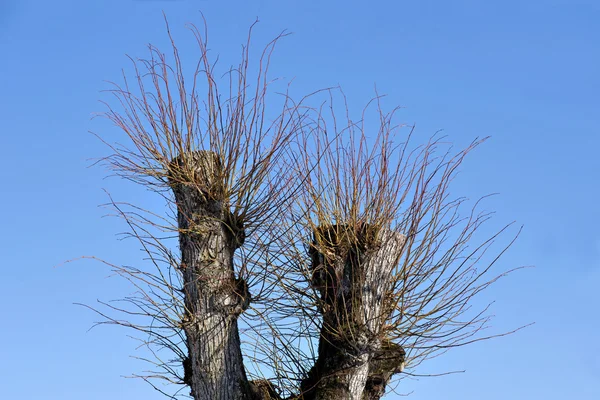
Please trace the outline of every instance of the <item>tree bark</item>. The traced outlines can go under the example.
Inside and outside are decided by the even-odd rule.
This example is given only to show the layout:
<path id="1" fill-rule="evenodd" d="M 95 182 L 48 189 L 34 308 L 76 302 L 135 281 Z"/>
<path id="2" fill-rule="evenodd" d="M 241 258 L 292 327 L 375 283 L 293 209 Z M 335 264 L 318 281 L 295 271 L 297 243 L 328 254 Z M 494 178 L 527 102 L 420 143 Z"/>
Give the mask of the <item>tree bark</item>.
<path id="1" fill-rule="evenodd" d="M 394 358 L 386 365 L 379 360 L 388 343 L 382 335 L 382 328 L 386 315 L 384 308 L 385 297 L 390 288 L 393 268 L 397 265 L 405 240 L 403 235 L 384 229 L 379 229 L 369 226 L 357 229 L 342 225 L 319 227 L 315 232 L 313 246 L 311 250 L 313 275 L 312 284 L 321 294 L 321 312 L 324 318 L 320 336 L 318 360 L 301 385 L 304 400 L 359 400 L 380 398 L 385 390 L 385 385 L 393 373 L 398 371 L 404 360 L 404 352 L 399 345 Z"/>
<path id="2" fill-rule="evenodd" d="M 243 240 L 243 228 L 232 222 L 228 204 L 223 186 L 223 173 L 220 160 L 215 153 L 202 151 L 180 155 L 171 162 L 169 180 L 174 193 L 178 210 L 179 237 L 185 301 L 185 316 L 182 324 L 187 339 L 188 357 L 184 362 L 184 381 L 190 386 L 192 397 L 196 400 L 237 400 L 250 398 L 250 387 L 247 381 L 241 352 L 237 318 L 248 307 L 249 295 L 245 282 L 236 278 L 233 266 L 233 253 Z"/>
<path id="3" fill-rule="evenodd" d="M 222 162 L 214 152 L 200 151 L 181 155 L 171 162 L 169 178 L 178 209 L 178 219 L 185 312 L 182 324 L 187 340 L 188 356 L 184 361 L 184 382 L 190 386 L 194 400 L 254 400 L 281 399 L 269 381 L 248 382 L 243 364 L 237 319 L 248 306 L 250 297 L 246 283 L 235 275 L 233 263 L 234 251 L 244 242 L 244 228 L 231 214 L 223 185 Z M 385 340 L 382 328 L 386 316 L 385 299 L 390 287 L 391 274 L 399 259 L 405 239 L 403 235 L 384 229 L 377 230 L 369 226 L 351 231 L 347 226 L 337 225 L 317 228 L 311 250 L 313 277 L 312 284 L 321 294 L 320 311 L 323 317 L 317 362 L 301 385 L 300 400 L 377 400 L 384 394 L 386 384 L 394 373 L 401 371 L 405 355 L 402 347 Z"/>

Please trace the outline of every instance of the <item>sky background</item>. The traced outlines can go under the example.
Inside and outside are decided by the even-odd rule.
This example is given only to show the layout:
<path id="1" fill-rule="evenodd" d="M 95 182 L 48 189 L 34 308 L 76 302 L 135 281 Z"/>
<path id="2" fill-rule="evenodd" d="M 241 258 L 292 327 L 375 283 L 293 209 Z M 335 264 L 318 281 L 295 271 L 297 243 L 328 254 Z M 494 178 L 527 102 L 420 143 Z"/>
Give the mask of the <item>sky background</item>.
<path id="1" fill-rule="evenodd" d="M 599 136 L 600 116 L 600 4 L 597 0 L 487 1 L 198 1 L 60 1 L 0 0 L 0 128 L 2 156 L 0 210 L 0 247 L 3 265 L 0 370 L 2 398 L 54 400 L 164 398 L 141 380 L 121 378 L 146 368 L 128 355 L 140 355 L 124 329 L 101 327 L 87 331 L 98 318 L 86 309 L 73 305 L 117 298 L 128 289 L 96 262 L 80 262 L 54 267 L 64 261 L 82 255 L 95 255 L 119 263 L 135 263 L 143 256 L 134 242 L 116 240 L 124 227 L 119 220 L 101 217 L 107 212 L 97 206 L 108 201 L 103 188 L 124 197 L 140 194 L 123 182 L 107 178 L 103 168 L 88 168 L 91 159 L 105 155 L 107 150 L 89 131 L 113 135 L 116 130 L 92 115 L 105 109 L 98 101 L 108 98 L 100 92 L 129 64 L 125 55 L 145 56 L 147 42 L 168 49 L 162 13 L 163 9 L 184 52 L 192 38 L 183 26 L 189 22 L 201 24 L 200 10 L 208 21 L 210 48 L 221 56 L 223 69 L 235 61 L 250 24 L 259 16 L 254 43 L 263 44 L 286 28 L 294 34 L 282 41 L 274 57 L 272 75 L 294 80 L 294 88 L 299 94 L 339 84 L 357 108 L 373 96 L 374 85 L 388 96 L 386 104 L 404 106 L 398 118 L 416 126 L 416 138 L 424 140 L 440 129 L 460 148 L 476 137 L 493 137 L 468 157 L 451 192 L 475 199 L 485 194 L 500 193 L 485 204 L 497 213 L 492 228 L 514 220 L 525 228 L 518 241 L 499 262 L 497 271 L 523 266 L 536 266 L 505 278 L 483 295 L 479 303 L 494 301 L 492 332 L 504 332 L 534 321 L 535 325 L 511 336 L 458 349 L 425 364 L 418 372 L 424 375 L 463 369 L 467 372 L 435 378 L 405 379 L 396 389 L 416 400 L 535 399 L 600 399 L 599 283 L 600 279 Z"/>

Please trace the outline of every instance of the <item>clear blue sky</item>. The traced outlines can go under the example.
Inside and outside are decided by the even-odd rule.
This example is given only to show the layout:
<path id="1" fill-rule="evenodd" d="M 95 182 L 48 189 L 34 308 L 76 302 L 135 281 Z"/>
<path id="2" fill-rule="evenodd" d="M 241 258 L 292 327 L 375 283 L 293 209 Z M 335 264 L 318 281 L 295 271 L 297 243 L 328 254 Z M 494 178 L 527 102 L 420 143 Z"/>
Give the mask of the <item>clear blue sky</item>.
<path id="1" fill-rule="evenodd" d="M 165 11 L 184 48 L 189 37 L 183 23 L 198 22 L 203 11 L 210 27 L 210 46 L 226 63 L 235 59 L 250 23 L 258 16 L 257 43 L 264 42 L 286 28 L 295 34 L 282 42 L 274 59 L 273 75 L 295 79 L 294 87 L 301 93 L 340 83 L 352 102 L 360 103 L 372 97 L 374 84 L 390 97 L 387 102 L 404 106 L 400 119 L 416 124 L 419 137 L 426 138 L 441 128 L 459 146 L 476 137 L 491 135 L 492 139 L 472 154 L 464 165 L 453 192 L 474 198 L 492 192 L 501 193 L 486 204 L 497 211 L 496 224 L 515 220 L 525 227 L 522 236 L 498 266 L 502 270 L 529 264 L 537 266 L 506 278 L 484 295 L 480 301 L 495 300 L 493 331 L 506 331 L 533 321 L 537 324 L 515 335 L 459 349 L 423 365 L 422 374 L 466 369 L 463 374 L 403 381 L 397 390 L 416 400 L 537 399 L 600 399 L 599 285 L 600 281 L 600 220 L 598 176 L 600 172 L 600 4 L 597 0 L 375 1 L 132 1 L 0 0 L 0 128 L 3 153 L 0 244 L 2 259 L 0 380 L 3 399 L 73 400 L 163 398 L 143 382 L 119 377 L 143 370 L 145 366 L 127 357 L 140 354 L 121 328 L 102 327 L 86 332 L 96 318 L 92 313 L 71 303 L 115 298 L 128 290 L 96 263 L 82 262 L 54 268 L 59 262 L 81 255 L 96 255 L 116 262 L 133 263 L 142 257 L 133 241 L 118 242 L 115 234 L 125 229 L 118 220 L 100 217 L 106 212 L 96 206 L 107 201 L 103 188 L 126 195 L 131 188 L 115 180 L 103 180 L 105 170 L 88 167 L 90 158 L 102 156 L 107 151 L 88 131 L 103 132 L 109 125 L 89 117 L 102 109 L 100 91 L 109 87 L 104 80 L 119 80 L 120 69 L 128 64 L 125 55 L 145 56 L 145 44 L 166 45 L 161 10 Z"/>

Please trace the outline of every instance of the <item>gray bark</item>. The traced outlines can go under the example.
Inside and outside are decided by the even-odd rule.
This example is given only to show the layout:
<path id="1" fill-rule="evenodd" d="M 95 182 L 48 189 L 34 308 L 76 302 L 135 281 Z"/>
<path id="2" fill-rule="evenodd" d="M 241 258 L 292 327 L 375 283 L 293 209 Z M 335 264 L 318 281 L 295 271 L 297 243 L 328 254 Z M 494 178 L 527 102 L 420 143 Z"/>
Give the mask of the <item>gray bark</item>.
<path id="1" fill-rule="evenodd" d="M 385 296 L 390 287 L 392 270 L 397 265 L 405 239 L 403 235 L 384 229 L 377 231 L 369 225 L 357 232 L 345 226 L 337 225 L 317 228 L 312 251 L 313 286 L 321 293 L 321 310 L 323 318 L 317 362 L 302 383 L 303 399 L 308 400 L 349 400 L 376 399 L 381 397 L 392 374 L 399 371 L 404 360 L 404 353 L 399 345 L 395 356 L 386 364 L 379 360 L 388 343 L 382 335 L 382 325 L 385 320 Z"/>
<path id="2" fill-rule="evenodd" d="M 187 337 L 188 357 L 184 362 L 184 380 L 190 387 L 193 398 L 197 400 L 236 400 L 249 398 L 249 387 L 244 369 L 237 323 L 237 317 L 248 306 L 249 296 L 245 282 L 236 279 L 233 267 L 233 253 L 241 243 L 243 228 L 233 225 L 227 201 L 224 197 L 221 162 L 213 152 L 196 152 L 177 157 L 171 164 L 170 183 L 175 195 L 178 211 L 179 236 L 181 253 L 181 269 L 183 277 L 186 314 L 182 325 Z"/>
<path id="3" fill-rule="evenodd" d="M 213 152 L 199 151 L 178 156 L 171 162 L 169 177 L 177 205 L 185 311 L 182 327 L 186 334 L 188 355 L 183 362 L 185 383 L 190 386 L 194 400 L 256 400 L 281 399 L 273 385 L 267 380 L 248 382 L 244 368 L 237 322 L 238 316 L 249 306 L 250 296 L 246 283 L 235 275 L 233 263 L 234 252 L 244 241 L 244 227 L 231 215 L 223 184 L 223 173 L 220 159 Z M 312 250 L 313 286 L 320 292 L 323 321 L 320 338 L 318 360 L 302 383 L 298 400 L 377 400 L 384 394 L 386 385 L 392 375 L 401 371 L 405 356 L 402 347 L 386 340 L 381 332 L 386 313 L 385 298 L 390 286 L 392 270 L 397 263 L 405 240 L 404 236 L 388 230 L 375 230 L 367 226 L 359 232 L 348 232 L 346 226 L 330 226 L 317 229 Z"/>

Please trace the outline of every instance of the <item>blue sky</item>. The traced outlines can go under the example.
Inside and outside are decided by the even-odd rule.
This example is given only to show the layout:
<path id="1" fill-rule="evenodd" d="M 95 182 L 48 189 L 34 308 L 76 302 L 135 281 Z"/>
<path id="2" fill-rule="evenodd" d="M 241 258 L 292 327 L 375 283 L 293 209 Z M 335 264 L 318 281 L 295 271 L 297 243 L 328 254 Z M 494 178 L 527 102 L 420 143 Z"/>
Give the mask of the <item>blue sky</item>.
<path id="1" fill-rule="evenodd" d="M 423 375 L 461 369 L 467 372 L 436 378 L 405 379 L 397 389 L 415 399 L 600 399 L 600 356 L 597 285 L 600 280 L 599 177 L 600 119 L 600 3 L 595 0 L 497 1 L 246 1 L 61 1 L 1 0 L 0 5 L 0 116 L 3 153 L 0 244 L 4 277 L 0 294 L 2 314 L 0 375 L 5 399 L 158 399 L 162 397 L 141 381 L 119 377 L 143 370 L 145 366 L 127 356 L 140 354 L 122 329 L 107 327 L 89 329 L 97 317 L 72 303 L 117 298 L 128 289 L 98 264 L 83 262 L 54 267 L 62 261 L 82 255 L 95 255 L 120 263 L 134 263 L 142 257 L 133 241 L 118 241 L 116 234 L 125 229 L 120 221 L 102 217 L 106 212 L 97 206 L 107 201 L 103 187 L 119 195 L 141 195 L 128 185 L 105 177 L 102 168 L 89 168 L 89 159 L 107 154 L 105 148 L 87 131 L 115 132 L 107 123 L 90 117 L 101 110 L 106 80 L 118 80 L 127 55 L 144 56 L 146 43 L 167 46 L 162 13 L 163 9 L 184 50 L 191 39 L 183 24 L 200 22 L 200 10 L 208 20 L 211 49 L 220 54 L 224 67 L 235 60 L 250 24 L 259 16 L 255 43 L 264 43 L 284 29 L 294 33 L 280 44 L 274 59 L 272 75 L 294 80 L 294 90 L 301 94 L 340 83 L 352 104 L 360 105 L 372 97 L 375 83 L 390 104 L 404 106 L 399 117 L 408 124 L 416 124 L 417 138 L 427 138 L 441 128 L 459 148 L 477 137 L 492 135 L 492 139 L 469 156 L 452 191 L 472 198 L 498 192 L 485 206 L 496 211 L 495 226 L 514 220 L 525 226 L 522 235 L 498 266 L 499 270 L 534 265 L 503 280 L 482 296 L 481 302 L 495 300 L 493 330 L 499 333 L 534 321 L 535 325 L 511 336 L 455 350 L 422 366 Z"/>

